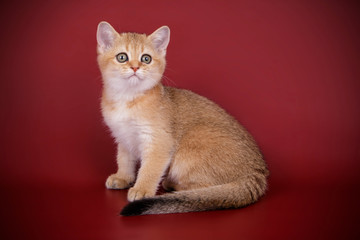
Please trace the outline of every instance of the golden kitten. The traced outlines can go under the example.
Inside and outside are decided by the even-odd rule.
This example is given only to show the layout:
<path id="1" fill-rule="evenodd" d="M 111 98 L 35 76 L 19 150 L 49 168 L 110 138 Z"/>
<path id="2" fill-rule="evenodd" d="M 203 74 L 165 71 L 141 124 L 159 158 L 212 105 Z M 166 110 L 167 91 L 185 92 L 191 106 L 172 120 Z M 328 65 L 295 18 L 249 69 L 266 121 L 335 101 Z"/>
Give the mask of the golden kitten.
<path id="1" fill-rule="evenodd" d="M 170 28 L 163 26 L 150 35 L 131 33 L 117 33 L 107 22 L 102 22 L 98 25 L 97 36 L 98 63 L 103 77 L 103 92 L 101 106 L 104 119 L 117 143 L 117 155 L 118 171 L 107 178 L 106 187 L 110 189 L 120 189 L 129 188 L 128 195 L 129 204 L 122 210 L 121 215 L 159 214 L 243 207 L 256 201 L 266 192 L 268 170 L 260 152 L 252 137 L 238 122 L 215 103 L 190 91 L 163 86 L 161 82 L 166 63 L 165 59 L 166 51 L 170 38 Z M 161 181 L 164 189 L 175 192 L 156 196 L 156 192 Z M 140 168 L 136 177 L 136 165 L 140 160 Z"/>

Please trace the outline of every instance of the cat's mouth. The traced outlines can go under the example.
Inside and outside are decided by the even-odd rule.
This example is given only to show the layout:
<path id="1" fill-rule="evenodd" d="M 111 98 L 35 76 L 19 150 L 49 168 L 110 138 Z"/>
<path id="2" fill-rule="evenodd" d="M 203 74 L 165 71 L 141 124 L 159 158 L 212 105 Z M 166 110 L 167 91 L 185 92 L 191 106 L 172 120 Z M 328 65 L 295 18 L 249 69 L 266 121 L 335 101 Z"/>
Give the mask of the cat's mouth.
<path id="1" fill-rule="evenodd" d="M 142 78 L 138 75 L 135 73 L 134 73 L 127 78 L 130 80 L 142 80 Z"/>

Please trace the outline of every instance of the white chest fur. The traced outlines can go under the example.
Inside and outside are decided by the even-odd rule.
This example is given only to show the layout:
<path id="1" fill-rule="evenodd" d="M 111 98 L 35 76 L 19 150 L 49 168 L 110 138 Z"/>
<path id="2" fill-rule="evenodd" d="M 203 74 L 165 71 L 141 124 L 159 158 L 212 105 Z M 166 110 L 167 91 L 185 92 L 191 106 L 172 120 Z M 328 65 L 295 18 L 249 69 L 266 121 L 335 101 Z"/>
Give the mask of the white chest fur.
<path id="1" fill-rule="evenodd" d="M 137 113 L 130 108 L 128 108 L 126 103 L 116 103 L 109 106 L 103 105 L 103 111 L 102 111 L 104 119 L 117 143 L 122 144 L 131 153 L 137 158 L 140 158 L 146 146 L 151 140 L 151 136 L 152 130 L 149 123 L 145 120 L 141 118 Z"/>

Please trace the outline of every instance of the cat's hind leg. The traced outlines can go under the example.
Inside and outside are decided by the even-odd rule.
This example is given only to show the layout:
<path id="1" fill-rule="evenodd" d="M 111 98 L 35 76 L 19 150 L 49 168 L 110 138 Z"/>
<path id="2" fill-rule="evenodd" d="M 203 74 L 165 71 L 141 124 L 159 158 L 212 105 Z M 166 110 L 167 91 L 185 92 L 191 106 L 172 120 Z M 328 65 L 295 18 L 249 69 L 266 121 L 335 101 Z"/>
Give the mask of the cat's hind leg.
<path id="1" fill-rule="evenodd" d="M 175 190 L 189 190 L 225 184 L 234 181 L 246 173 L 241 163 L 241 160 L 244 154 L 240 152 L 242 148 L 239 143 L 239 139 L 233 137 L 233 133 L 217 126 L 204 124 L 195 126 L 183 135 L 174 154 L 167 178 L 171 180 L 172 186 Z"/>

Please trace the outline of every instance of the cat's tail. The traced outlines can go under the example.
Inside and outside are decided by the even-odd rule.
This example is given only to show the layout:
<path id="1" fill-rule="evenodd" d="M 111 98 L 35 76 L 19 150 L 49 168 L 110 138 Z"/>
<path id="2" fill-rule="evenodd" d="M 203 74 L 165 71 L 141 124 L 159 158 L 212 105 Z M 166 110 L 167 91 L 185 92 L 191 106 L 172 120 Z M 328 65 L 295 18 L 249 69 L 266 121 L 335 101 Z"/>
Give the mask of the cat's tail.
<path id="1" fill-rule="evenodd" d="M 210 210 L 223 209 L 244 207 L 257 201 L 265 193 L 267 186 L 265 176 L 246 176 L 248 177 L 230 183 L 192 190 L 182 191 L 160 195 L 150 198 L 146 198 L 132 202 L 125 206 L 120 214 L 124 216 L 128 216 L 154 214 L 160 214 L 177 213 L 201 211 Z"/>

